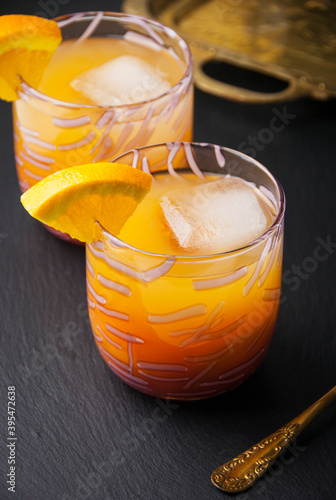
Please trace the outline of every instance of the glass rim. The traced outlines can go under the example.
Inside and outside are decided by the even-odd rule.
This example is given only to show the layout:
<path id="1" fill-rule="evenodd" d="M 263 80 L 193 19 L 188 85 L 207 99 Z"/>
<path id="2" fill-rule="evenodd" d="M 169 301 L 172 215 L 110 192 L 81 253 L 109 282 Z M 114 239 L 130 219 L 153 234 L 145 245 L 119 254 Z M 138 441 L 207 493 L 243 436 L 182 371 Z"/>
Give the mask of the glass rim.
<path id="1" fill-rule="evenodd" d="M 99 221 L 95 221 L 103 234 L 117 246 L 120 248 L 126 248 L 145 256 L 169 258 L 181 261 L 186 261 L 193 262 L 203 260 L 218 259 L 222 257 L 229 256 L 249 250 L 256 246 L 263 241 L 269 238 L 277 226 L 281 224 L 285 212 L 286 204 L 286 200 L 284 190 L 281 184 L 275 176 L 262 164 L 253 158 L 245 154 L 231 148 L 219 146 L 220 150 L 229 152 L 239 156 L 247 161 L 252 162 L 266 174 L 269 176 L 276 187 L 279 195 L 279 207 L 274 221 L 261 235 L 245 245 L 232 250 L 212 254 L 196 255 L 180 255 L 151 252 L 141 249 L 126 242 L 109 232 Z M 148 149 L 162 147 L 167 147 L 167 143 L 160 143 L 141 147 L 128 151 L 114 158 L 110 163 L 117 162 L 124 156 L 134 151 L 142 151 Z M 172 141 L 168 144 L 188 144 L 192 147 L 210 147 L 210 149 L 214 149 L 216 145 L 211 143 L 189 142 Z"/>
<path id="2" fill-rule="evenodd" d="M 173 29 L 151 19 L 136 15 L 110 11 L 87 11 L 67 14 L 53 18 L 58 24 L 77 15 L 74 22 L 84 20 L 88 17 L 102 13 L 102 19 L 116 18 L 120 22 L 124 18 L 141 20 L 150 25 L 157 28 L 163 29 L 171 39 L 171 32 L 173 32 L 177 40 L 183 51 L 187 56 L 186 65 L 186 70 L 176 84 L 163 93 L 153 98 L 128 104 L 110 105 L 106 106 L 100 105 L 75 103 L 55 98 L 36 89 L 29 85 L 20 75 L 19 77 L 21 84 L 21 91 L 26 95 L 36 98 L 54 105 L 60 106 L 73 109 L 90 109 L 113 110 L 132 109 L 153 103 L 177 91 L 188 78 L 192 76 L 193 68 L 193 59 L 191 51 L 188 45 L 182 37 Z M 169 33 L 166 32 L 168 28 Z"/>

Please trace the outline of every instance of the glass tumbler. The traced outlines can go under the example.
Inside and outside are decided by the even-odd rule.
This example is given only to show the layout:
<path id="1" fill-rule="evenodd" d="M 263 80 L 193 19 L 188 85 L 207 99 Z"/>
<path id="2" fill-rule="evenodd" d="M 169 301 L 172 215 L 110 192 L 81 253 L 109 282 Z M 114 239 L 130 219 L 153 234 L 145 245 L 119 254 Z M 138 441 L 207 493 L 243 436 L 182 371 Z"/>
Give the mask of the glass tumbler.
<path id="1" fill-rule="evenodd" d="M 63 16 L 55 19 L 61 27 L 63 41 L 72 40 L 79 42 L 94 37 L 124 39 L 153 52 L 163 48 L 167 49 L 184 71 L 182 78 L 164 93 L 155 98 L 125 105 L 103 106 L 65 102 L 44 94 L 22 81 L 18 100 L 13 103 L 14 143 L 17 172 L 20 187 L 23 192 L 48 175 L 63 168 L 92 162 L 107 161 L 124 152 L 144 145 L 166 141 L 191 141 L 193 124 L 193 103 L 192 60 L 190 51 L 186 43 L 173 30 L 154 21 L 137 16 L 108 12 L 83 12 Z M 71 240 L 67 235 L 55 232 L 64 239 Z M 137 87 L 137 96 L 146 95 Z M 144 88 L 153 83 L 146 80 L 143 84 Z"/>
<path id="2" fill-rule="evenodd" d="M 262 362 L 271 340 L 277 317 L 280 295 L 285 199 L 282 187 L 267 169 L 255 160 L 239 152 L 211 144 L 174 142 L 140 148 L 124 154 L 114 160 L 149 172 L 157 181 L 162 174 L 175 175 L 182 172 L 205 178 L 209 175 L 223 176 L 229 174 L 243 179 L 257 188 L 273 207 L 274 221 L 261 236 L 241 248 L 215 255 L 185 256 L 156 254 L 133 247 L 110 233 L 99 224 L 100 240 L 87 246 L 87 287 L 89 314 L 94 337 L 100 353 L 109 367 L 125 382 L 137 390 L 156 397 L 180 400 L 192 400 L 213 397 L 233 389 L 247 379 Z"/>

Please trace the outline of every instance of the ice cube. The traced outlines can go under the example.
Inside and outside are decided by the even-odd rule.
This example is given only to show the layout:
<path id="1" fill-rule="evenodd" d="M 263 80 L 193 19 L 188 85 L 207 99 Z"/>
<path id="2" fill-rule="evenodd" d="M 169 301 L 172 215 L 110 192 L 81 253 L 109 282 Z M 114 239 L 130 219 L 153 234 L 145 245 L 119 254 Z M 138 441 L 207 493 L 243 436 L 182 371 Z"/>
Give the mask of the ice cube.
<path id="1" fill-rule="evenodd" d="M 257 190 L 243 180 L 232 177 L 226 177 L 218 181 L 212 181 L 195 186 L 172 190 L 161 196 L 159 201 L 163 212 L 164 218 L 176 243 L 184 250 L 202 250 L 213 253 L 233 250 L 242 247 L 255 239 L 265 231 L 269 224 L 266 208 L 263 208 L 258 198 Z"/>
<path id="2" fill-rule="evenodd" d="M 71 87 L 89 99 L 93 104 L 105 106 L 114 105 L 129 104 L 151 99 L 157 97 L 167 91 L 171 86 L 158 69 L 138 57 L 124 55 L 113 59 L 99 66 L 82 73 L 70 82 Z"/>

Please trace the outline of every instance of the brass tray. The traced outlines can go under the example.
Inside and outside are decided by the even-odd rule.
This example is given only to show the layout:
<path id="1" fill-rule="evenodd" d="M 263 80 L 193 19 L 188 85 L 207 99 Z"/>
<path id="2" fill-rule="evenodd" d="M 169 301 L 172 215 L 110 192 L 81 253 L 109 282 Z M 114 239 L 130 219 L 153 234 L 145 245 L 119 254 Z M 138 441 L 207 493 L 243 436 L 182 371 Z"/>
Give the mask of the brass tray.
<path id="1" fill-rule="evenodd" d="M 190 45 L 194 58 L 195 84 L 201 89 L 219 96 L 243 102 L 262 103 L 281 101 L 306 96 L 323 100 L 336 96 L 336 3 L 332 0 L 161 0 L 123 0 L 123 10 L 128 13 L 136 14 L 155 19 L 175 29 Z M 270 93 L 259 92 L 231 85 L 208 76 L 204 71 L 204 64 L 211 61 L 219 61 L 274 77 L 289 83 L 284 90 Z"/>

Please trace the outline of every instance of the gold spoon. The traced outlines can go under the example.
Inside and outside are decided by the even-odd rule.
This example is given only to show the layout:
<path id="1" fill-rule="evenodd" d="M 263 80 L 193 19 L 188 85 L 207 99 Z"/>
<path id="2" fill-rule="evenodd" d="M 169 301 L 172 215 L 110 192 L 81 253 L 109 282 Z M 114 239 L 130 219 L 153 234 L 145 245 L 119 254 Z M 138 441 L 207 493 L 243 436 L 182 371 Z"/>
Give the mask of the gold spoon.
<path id="1" fill-rule="evenodd" d="M 254 484 L 267 470 L 270 466 L 279 456 L 293 441 L 305 427 L 309 425 L 315 418 L 331 404 L 336 401 L 336 385 L 326 394 L 302 413 L 291 421 L 252 447 L 228 462 L 218 468 L 212 473 L 211 478 L 214 485 L 220 489 L 227 492 L 236 493 L 246 490 Z"/>

